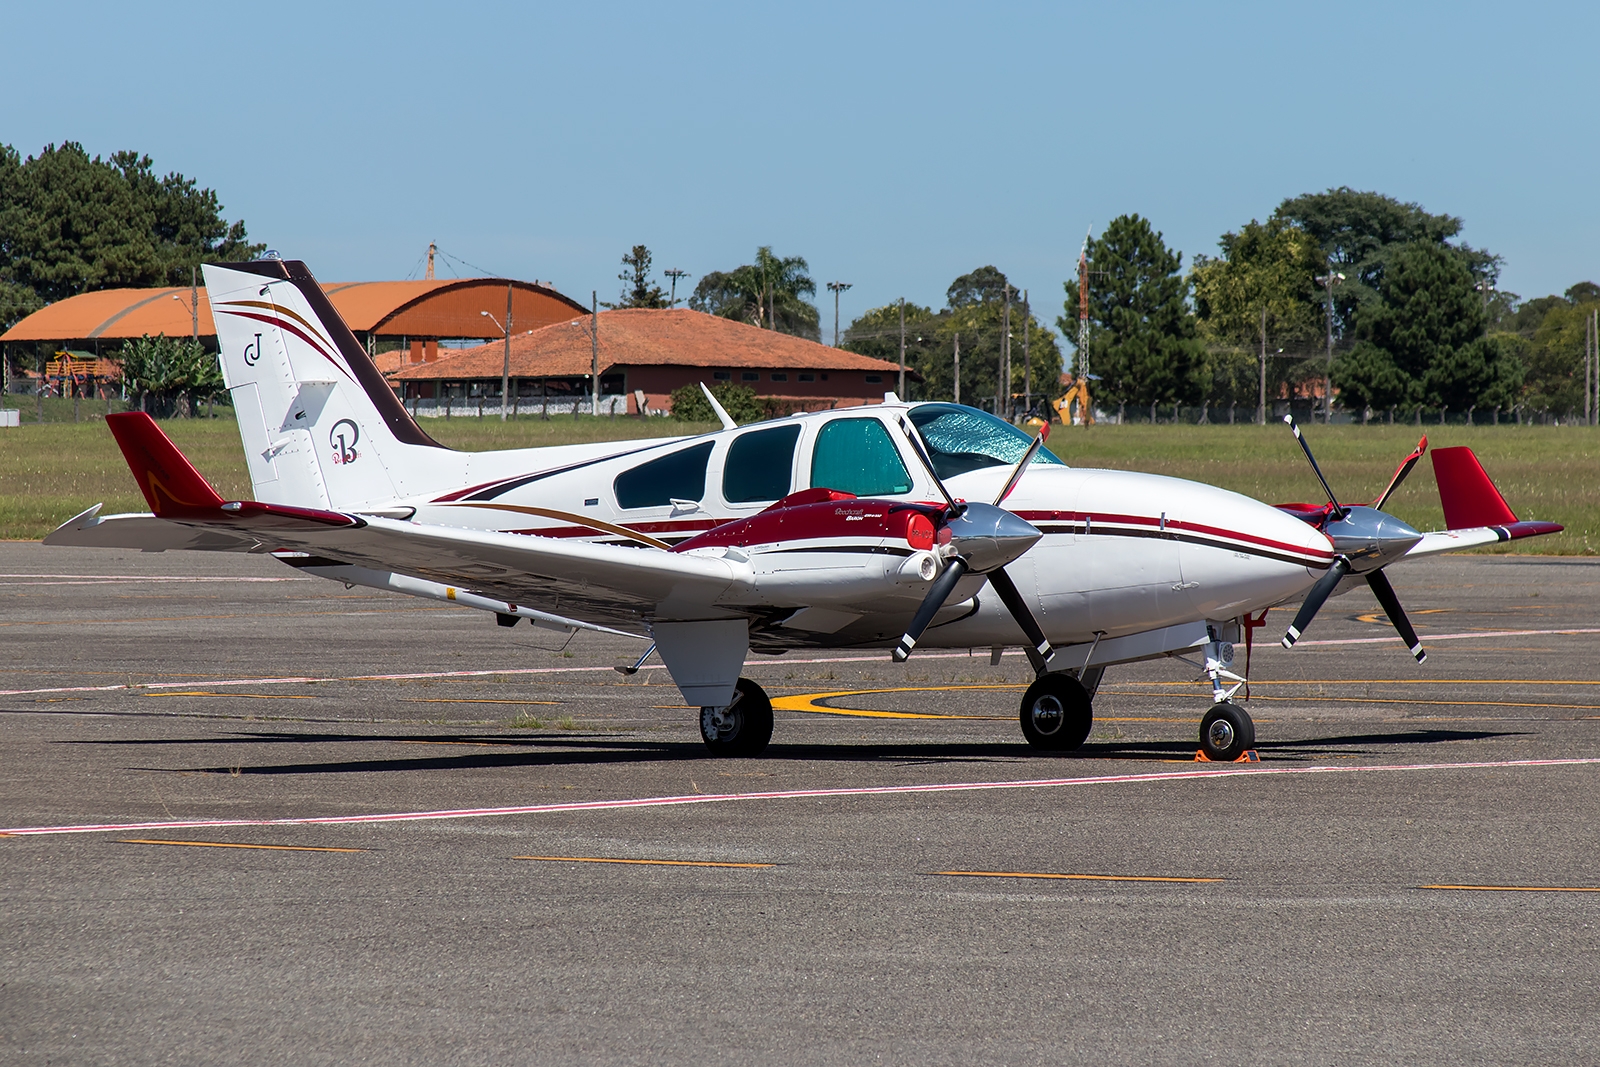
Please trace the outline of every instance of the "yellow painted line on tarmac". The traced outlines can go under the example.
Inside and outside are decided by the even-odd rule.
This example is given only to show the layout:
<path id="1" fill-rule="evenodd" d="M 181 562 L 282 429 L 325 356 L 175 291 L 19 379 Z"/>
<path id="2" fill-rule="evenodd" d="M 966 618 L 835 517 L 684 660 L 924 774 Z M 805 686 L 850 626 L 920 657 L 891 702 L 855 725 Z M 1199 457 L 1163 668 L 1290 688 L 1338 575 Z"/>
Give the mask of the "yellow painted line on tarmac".
<path id="1" fill-rule="evenodd" d="M 398 702 L 425 703 L 481 704 L 538 705 L 561 705 L 563 701 L 544 700 L 487 699 L 469 698 L 403 698 Z"/>
<path id="2" fill-rule="evenodd" d="M 903 687 L 823 692 L 777 697 L 772 700 L 773 710 L 807 712 L 857 717 L 903 719 L 969 720 L 1010 721 L 1010 716 L 960 715 L 833 708 L 820 705 L 819 701 L 849 697 L 897 693 L 932 692 L 958 692 L 974 690 L 1021 690 L 1027 687 L 1019 684 L 995 684 L 989 685 Z"/>
<path id="3" fill-rule="evenodd" d="M 141 693 L 146 697 L 232 697 L 276 700 L 315 699 L 314 695 L 270 694 L 231 692 L 223 693 L 208 691 L 163 690 Z"/>
<path id="4" fill-rule="evenodd" d="M 727 862 L 719 861 L 697 861 L 600 857 L 547 856 L 516 856 L 512 859 L 526 861 L 591 863 L 634 865 L 672 866 L 750 869 L 767 869 L 777 866 L 772 863 Z"/>
<path id="5" fill-rule="evenodd" d="M 1356 616 L 1358 620 L 1364 622 L 1372 624 L 1390 624 L 1388 617 L 1380 611 Z M 1454 609 L 1422 609 L 1406 613 L 1412 616 L 1450 612 Z"/>
<path id="6" fill-rule="evenodd" d="M 1012 878 L 1035 879 L 1145 882 L 1202 884 L 1224 882 L 1224 878 L 1204 877 L 1149 876 L 1040 872 L 1020 872 L 960 870 L 936 871 L 936 875 L 960 877 Z"/>
<path id="7" fill-rule="evenodd" d="M 1463 885 L 1444 884 L 1421 885 L 1417 888 L 1428 890 L 1485 891 L 1498 892 L 1527 892 L 1600 893 L 1600 887 L 1540 886 Z"/>
<path id="8" fill-rule="evenodd" d="M 234 843 L 182 840 L 152 839 L 118 839 L 118 843 L 228 848 L 285 851 L 324 852 L 345 853 L 363 853 L 370 850 L 361 848 L 276 845 L 266 844 Z"/>

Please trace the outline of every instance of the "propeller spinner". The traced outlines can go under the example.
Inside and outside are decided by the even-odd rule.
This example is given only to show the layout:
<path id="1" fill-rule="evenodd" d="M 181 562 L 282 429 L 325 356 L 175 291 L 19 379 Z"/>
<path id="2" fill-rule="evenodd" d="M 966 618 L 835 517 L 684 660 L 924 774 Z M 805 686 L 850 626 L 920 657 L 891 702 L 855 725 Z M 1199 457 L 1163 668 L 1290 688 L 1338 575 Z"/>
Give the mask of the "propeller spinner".
<path id="1" fill-rule="evenodd" d="M 1426 437 L 1401 465 L 1374 506 L 1348 506 L 1339 504 L 1292 415 L 1283 419 L 1289 425 L 1327 495 L 1330 504 L 1320 527 L 1338 552 L 1328 572 L 1310 589 L 1282 640 L 1283 647 L 1292 649 L 1340 582 L 1351 573 L 1363 575 L 1388 618 L 1418 663 L 1426 661 L 1426 653 L 1382 568 L 1400 558 L 1422 540 L 1422 534 L 1403 521 L 1380 509 L 1426 451 Z"/>

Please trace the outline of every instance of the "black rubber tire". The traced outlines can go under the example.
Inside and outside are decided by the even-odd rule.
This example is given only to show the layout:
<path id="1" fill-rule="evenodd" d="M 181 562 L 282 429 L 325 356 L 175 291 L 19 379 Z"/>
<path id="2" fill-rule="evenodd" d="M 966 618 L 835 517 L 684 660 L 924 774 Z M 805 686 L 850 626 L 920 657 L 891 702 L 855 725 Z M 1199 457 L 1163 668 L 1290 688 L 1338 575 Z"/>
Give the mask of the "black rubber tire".
<path id="1" fill-rule="evenodd" d="M 1255 745 L 1255 733 L 1253 721 L 1245 710 L 1232 702 L 1223 701 L 1214 705 L 1202 719 L 1199 736 L 1201 749 L 1210 760 L 1218 762 L 1233 762 Z"/>
<path id="2" fill-rule="evenodd" d="M 1085 688 L 1077 678 L 1065 673 L 1050 673 L 1041 676 L 1030 686 L 1023 697 L 1020 713 L 1021 729 L 1030 746 L 1040 750 L 1062 752 L 1079 749 L 1088 736 L 1092 726 L 1092 701 Z"/>
<path id="3" fill-rule="evenodd" d="M 714 721 L 715 707 L 702 707 L 700 720 L 702 738 L 713 755 L 728 757 L 751 757 L 759 755 L 769 744 L 773 728 L 773 714 L 770 698 L 758 684 L 742 676 L 737 682 L 734 701 L 724 712 L 724 723 L 720 729 Z"/>

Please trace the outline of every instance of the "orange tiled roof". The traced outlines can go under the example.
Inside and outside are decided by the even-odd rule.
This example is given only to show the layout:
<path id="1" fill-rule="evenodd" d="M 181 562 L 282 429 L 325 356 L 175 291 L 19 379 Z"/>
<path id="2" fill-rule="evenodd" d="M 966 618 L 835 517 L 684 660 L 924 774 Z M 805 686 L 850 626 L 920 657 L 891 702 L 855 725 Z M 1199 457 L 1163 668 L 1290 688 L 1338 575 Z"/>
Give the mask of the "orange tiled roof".
<path id="1" fill-rule="evenodd" d="M 516 290 L 516 319 L 543 324 L 583 314 L 585 308 L 544 284 L 488 278 L 322 283 L 322 288 L 351 331 L 443 337 L 479 337 L 499 331 L 477 312 L 484 306 L 498 319 L 504 316 L 506 287 L 509 283 Z M 55 302 L 24 318 L 0 337 L 0 341 L 47 341 L 137 338 L 145 334 L 187 338 L 194 327 L 189 306 L 191 290 L 188 286 L 150 289 L 110 289 L 85 293 Z M 198 331 L 201 336 L 214 336 L 216 332 L 204 285 L 198 288 Z"/>
<path id="2" fill-rule="evenodd" d="M 899 365 L 827 346 L 809 340 L 686 309 L 616 309 L 598 315 L 599 360 L 602 373 L 614 366 L 672 365 L 711 368 L 896 371 Z M 515 335 L 511 338 L 511 377 L 571 377 L 591 373 L 590 316 L 583 317 Z M 500 378 L 504 363 L 504 341 L 496 341 L 444 355 L 433 363 L 411 365 L 389 377 L 395 381 Z"/>

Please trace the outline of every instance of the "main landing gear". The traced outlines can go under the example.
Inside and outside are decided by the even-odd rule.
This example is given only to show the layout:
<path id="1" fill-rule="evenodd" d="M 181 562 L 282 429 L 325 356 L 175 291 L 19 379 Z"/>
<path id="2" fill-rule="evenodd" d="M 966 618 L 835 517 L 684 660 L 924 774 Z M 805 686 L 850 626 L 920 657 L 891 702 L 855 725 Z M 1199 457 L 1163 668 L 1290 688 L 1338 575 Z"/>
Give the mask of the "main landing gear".
<path id="1" fill-rule="evenodd" d="M 1092 727 L 1092 705 L 1090 692 L 1077 677 L 1066 673 L 1047 673 L 1039 676 L 1027 690 L 1022 701 L 1020 719 L 1022 732 L 1032 747 L 1049 751 L 1073 751 L 1082 746 Z"/>
<path id="2" fill-rule="evenodd" d="M 701 708 L 700 724 L 703 741 L 714 755 L 732 757 L 752 757 L 760 754 L 769 743 L 773 728 L 773 713 L 770 698 L 758 684 L 742 676 L 737 682 L 732 702 L 726 706 Z"/>

